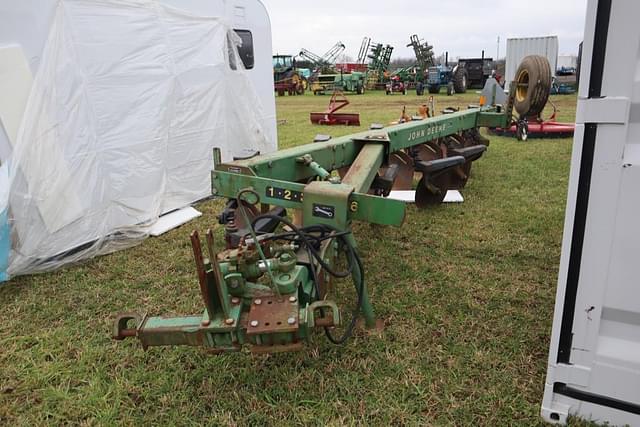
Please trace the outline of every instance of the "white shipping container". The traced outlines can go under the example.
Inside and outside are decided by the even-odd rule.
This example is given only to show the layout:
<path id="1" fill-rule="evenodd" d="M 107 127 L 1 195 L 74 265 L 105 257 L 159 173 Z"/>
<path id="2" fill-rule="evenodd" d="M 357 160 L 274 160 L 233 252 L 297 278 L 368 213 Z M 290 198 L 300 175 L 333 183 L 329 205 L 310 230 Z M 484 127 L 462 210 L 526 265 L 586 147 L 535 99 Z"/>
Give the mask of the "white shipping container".
<path id="1" fill-rule="evenodd" d="M 557 423 L 566 423 L 568 416 L 573 415 L 602 424 L 640 426 L 640 262 L 640 94 L 639 63 L 640 55 L 640 28 L 636 20 L 640 13 L 640 3 L 636 0 L 589 0 L 587 9 L 580 82 L 562 249 L 546 380 L 541 412 L 545 420 Z"/>
<path id="2" fill-rule="evenodd" d="M 546 57 L 550 63 L 551 69 L 554 75 L 557 65 L 559 45 L 557 36 L 547 36 L 545 37 L 511 38 L 507 40 L 507 53 L 506 58 L 505 81 L 506 83 L 505 88 L 508 92 L 510 82 L 515 78 L 515 74 L 520 63 L 526 56 L 533 55 L 540 55 Z"/>

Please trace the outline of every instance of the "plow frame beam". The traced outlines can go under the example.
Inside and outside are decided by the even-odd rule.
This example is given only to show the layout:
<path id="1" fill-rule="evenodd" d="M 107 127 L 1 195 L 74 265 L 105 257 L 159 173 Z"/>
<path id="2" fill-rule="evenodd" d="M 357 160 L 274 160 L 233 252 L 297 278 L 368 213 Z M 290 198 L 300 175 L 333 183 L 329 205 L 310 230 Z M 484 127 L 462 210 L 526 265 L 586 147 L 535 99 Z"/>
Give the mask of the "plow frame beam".
<path id="1" fill-rule="evenodd" d="M 373 130 L 336 138 L 325 142 L 312 143 L 257 156 L 249 159 L 225 163 L 214 160 L 214 169 L 212 173 L 212 191 L 214 195 L 234 198 L 242 188 L 252 188 L 260 195 L 262 203 L 296 209 L 302 209 L 306 188 L 320 186 L 327 190 L 327 196 L 339 188 L 330 180 L 318 184 L 310 181 L 317 177 L 317 172 L 299 160 L 303 158 L 312 158 L 314 164 L 327 171 L 349 168 L 341 184 L 352 188 L 348 196 L 341 199 L 340 220 L 330 221 L 313 215 L 313 210 L 306 209 L 304 223 L 329 223 L 341 229 L 346 229 L 352 220 L 357 220 L 386 225 L 401 225 L 404 217 L 404 203 L 381 197 L 366 194 L 379 168 L 387 163 L 389 155 L 398 151 L 464 131 L 481 127 L 504 127 L 511 121 L 511 111 L 494 107 L 476 108 L 396 125 L 379 130 Z M 219 159 L 219 154 L 214 149 L 214 159 Z"/>

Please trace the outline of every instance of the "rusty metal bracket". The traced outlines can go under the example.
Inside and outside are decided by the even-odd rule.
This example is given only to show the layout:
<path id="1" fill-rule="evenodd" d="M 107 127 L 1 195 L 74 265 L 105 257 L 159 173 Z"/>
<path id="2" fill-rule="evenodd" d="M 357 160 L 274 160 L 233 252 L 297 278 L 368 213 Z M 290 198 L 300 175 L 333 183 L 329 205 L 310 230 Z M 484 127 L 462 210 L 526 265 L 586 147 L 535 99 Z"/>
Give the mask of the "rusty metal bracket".
<path id="1" fill-rule="evenodd" d="M 341 321 L 339 308 L 335 302 L 326 300 L 317 301 L 309 305 L 306 310 L 307 323 L 310 327 L 323 326 L 339 326 Z M 322 311 L 326 309 L 330 311 L 331 321 L 331 325 L 324 319 L 328 319 L 328 315 L 324 315 L 320 318 L 316 318 L 316 311 Z"/>
<path id="2" fill-rule="evenodd" d="M 122 313 L 116 316 L 113 327 L 112 338 L 116 340 L 122 340 L 126 338 L 132 337 L 136 337 L 138 329 L 142 326 L 147 317 L 146 312 L 143 316 L 135 312 L 125 312 L 127 313 Z M 129 328 L 128 325 L 131 320 L 135 320 L 135 328 Z"/>

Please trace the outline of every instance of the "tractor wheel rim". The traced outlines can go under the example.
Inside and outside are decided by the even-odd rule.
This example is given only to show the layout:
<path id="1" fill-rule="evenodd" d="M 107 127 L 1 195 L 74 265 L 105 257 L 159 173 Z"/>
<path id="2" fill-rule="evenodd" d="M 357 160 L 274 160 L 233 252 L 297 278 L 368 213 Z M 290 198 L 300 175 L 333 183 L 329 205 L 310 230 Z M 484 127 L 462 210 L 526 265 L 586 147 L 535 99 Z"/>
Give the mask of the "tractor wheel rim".
<path id="1" fill-rule="evenodd" d="M 529 74 L 527 70 L 521 70 L 516 79 L 516 100 L 519 102 L 523 102 L 526 98 L 528 90 L 529 78 Z"/>

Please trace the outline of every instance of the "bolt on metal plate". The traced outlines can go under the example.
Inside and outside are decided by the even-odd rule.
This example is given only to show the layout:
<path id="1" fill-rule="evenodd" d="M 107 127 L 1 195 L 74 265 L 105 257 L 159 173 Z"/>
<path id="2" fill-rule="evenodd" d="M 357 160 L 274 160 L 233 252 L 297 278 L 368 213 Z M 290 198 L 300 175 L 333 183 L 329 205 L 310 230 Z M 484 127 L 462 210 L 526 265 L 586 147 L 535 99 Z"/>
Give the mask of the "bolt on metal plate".
<path id="1" fill-rule="evenodd" d="M 284 296 L 279 297 L 275 296 L 269 297 L 263 297 L 260 304 L 252 304 L 247 319 L 251 327 L 247 330 L 247 334 L 251 335 L 294 332 L 298 330 L 299 302 L 294 295 L 295 301 L 291 301 L 291 296 Z M 252 323 L 257 322 L 256 326 Z"/>

